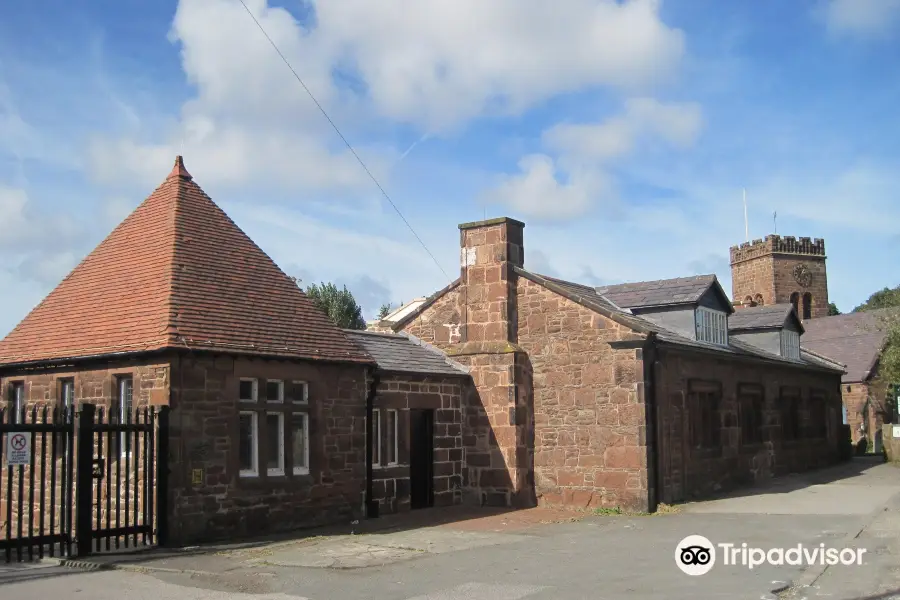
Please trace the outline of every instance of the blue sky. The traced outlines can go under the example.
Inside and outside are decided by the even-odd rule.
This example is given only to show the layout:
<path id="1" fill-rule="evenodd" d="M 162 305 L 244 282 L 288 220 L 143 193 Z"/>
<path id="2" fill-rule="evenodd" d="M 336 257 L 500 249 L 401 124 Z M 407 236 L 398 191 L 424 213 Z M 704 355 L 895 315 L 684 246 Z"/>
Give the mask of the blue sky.
<path id="1" fill-rule="evenodd" d="M 848 311 L 877 289 L 900 284 L 896 266 L 900 253 L 900 120 L 895 117 L 900 101 L 900 0 L 743 1 L 479 0 L 305 1 L 246 0 L 249 7 L 390 194 L 441 265 L 435 265 L 345 148 L 237 0 L 36 0 L 9 5 L 0 24 L 0 336 L 9 330 L 133 208 L 163 180 L 179 152 L 197 181 L 284 270 L 309 282 L 331 280 L 348 285 L 371 317 L 381 303 L 403 301 L 438 290 L 458 274 L 458 223 L 505 214 L 526 221 L 526 266 L 538 272 L 595 284 L 715 272 L 730 291 L 728 246 L 745 241 L 741 188 L 747 191 L 751 239 L 772 233 L 775 210 L 778 234 L 826 238 L 830 299 Z"/>

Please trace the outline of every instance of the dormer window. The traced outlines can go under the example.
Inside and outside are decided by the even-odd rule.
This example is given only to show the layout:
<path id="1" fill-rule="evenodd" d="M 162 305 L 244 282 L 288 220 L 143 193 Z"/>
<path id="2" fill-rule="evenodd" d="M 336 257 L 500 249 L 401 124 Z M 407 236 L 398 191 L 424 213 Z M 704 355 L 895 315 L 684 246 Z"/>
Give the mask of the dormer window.
<path id="1" fill-rule="evenodd" d="M 800 359 L 800 333 L 786 329 L 781 330 L 781 355 L 786 358 L 795 359 Z"/>
<path id="2" fill-rule="evenodd" d="M 728 341 L 727 316 L 724 312 L 702 307 L 697 307 L 695 314 L 696 340 L 719 345 L 727 345 Z"/>

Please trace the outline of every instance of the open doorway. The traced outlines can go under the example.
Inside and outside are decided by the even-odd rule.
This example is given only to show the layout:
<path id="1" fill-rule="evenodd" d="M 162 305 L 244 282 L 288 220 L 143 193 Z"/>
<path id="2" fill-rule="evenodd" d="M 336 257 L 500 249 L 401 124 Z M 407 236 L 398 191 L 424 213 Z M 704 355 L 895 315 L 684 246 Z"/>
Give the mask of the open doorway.
<path id="1" fill-rule="evenodd" d="M 430 409 L 412 409 L 410 413 L 410 493 L 411 509 L 432 507 L 434 500 L 433 471 L 434 455 L 434 411 Z"/>

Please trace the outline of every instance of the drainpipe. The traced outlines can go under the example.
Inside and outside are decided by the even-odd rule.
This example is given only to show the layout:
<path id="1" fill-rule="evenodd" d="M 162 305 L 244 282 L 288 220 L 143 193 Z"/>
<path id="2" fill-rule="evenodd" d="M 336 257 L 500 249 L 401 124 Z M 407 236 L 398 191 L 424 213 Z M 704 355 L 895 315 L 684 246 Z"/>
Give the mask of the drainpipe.
<path id="1" fill-rule="evenodd" d="M 659 430 L 658 413 L 657 364 L 656 336 L 652 332 L 648 337 L 642 353 L 645 385 L 644 396 L 647 425 L 647 429 L 652 434 L 647 436 L 648 454 L 648 487 L 652 486 L 648 500 L 648 512 L 655 512 L 659 503 L 662 487 L 661 483 L 662 477 L 659 456 L 659 443 L 661 434 Z"/>
<path id="2" fill-rule="evenodd" d="M 377 387 L 380 381 L 376 368 L 367 369 L 367 375 L 371 382 L 368 391 L 366 399 L 366 492 L 365 490 L 366 503 L 365 510 L 366 514 L 366 518 L 378 518 L 379 514 L 379 504 L 373 497 L 373 460 L 374 458 L 372 450 L 373 430 L 373 410 Z"/>

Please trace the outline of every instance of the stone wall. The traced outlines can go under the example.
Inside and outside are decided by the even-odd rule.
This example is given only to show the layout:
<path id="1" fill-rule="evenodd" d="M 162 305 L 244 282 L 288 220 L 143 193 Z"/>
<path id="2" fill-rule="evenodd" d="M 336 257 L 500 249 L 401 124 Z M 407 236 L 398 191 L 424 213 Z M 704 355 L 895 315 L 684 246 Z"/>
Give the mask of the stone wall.
<path id="1" fill-rule="evenodd" d="M 802 317 L 802 296 L 808 291 L 811 295 L 811 319 L 828 315 L 828 304 L 826 261 L 824 241 L 819 239 L 784 237 L 772 235 L 764 239 L 732 247 L 730 252 L 732 271 L 732 295 L 735 302 L 743 303 L 749 298 L 755 300 L 761 295 L 764 304 L 789 303 L 794 292 L 800 294 L 801 300 L 798 304 L 798 314 Z M 794 268 L 802 264 L 807 268 L 812 276 L 808 286 L 803 286 L 795 279 Z"/>
<path id="2" fill-rule="evenodd" d="M 540 503 L 587 507 L 617 507 L 633 510 L 647 510 L 649 502 L 647 438 L 648 434 L 643 395 L 644 385 L 642 350 L 643 338 L 630 329 L 573 302 L 529 280 L 520 279 L 518 284 L 519 304 L 519 344 L 528 354 L 534 374 L 535 466 L 535 487 Z M 624 342 L 630 347 L 614 349 L 609 342 Z"/>
<path id="3" fill-rule="evenodd" d="M 170 448 L 170 538 L 174 544 L 249 536 L 353 520 L 361 516 L 364 498 L 366 467 L 366 433 L 365 420 L 366 374 L 364 366 L 254 359 L 198 354 L 181 354 L 172 361 L 172 400 Z M 259 439 L 265 443 L 268 434 L 262 416 L 272 407 L 264 401 L 254 405 L 237 401 L 240 377 L 307 381 L 309 388 L 308 405 L 291 405 L 286 410 L 309 415 L 309 473 L 295 475 L 291 467 L 293 458 L 287 457 L 284 476 L 268 476 L 261 447 L 259 476 L 240 477 L 238 444 L 239 410 L 259 411 Z M 292 443 L 285 437 L 286 452 Z"/>
<path id="4" fill-rule="evenodd" d="M 462 407 L 463 399 L 469 392 L 471 386 L 466 378 L 434 378 L 400 375 L 382 375 L 380 379 L 374 402 L 374 408 L 380 409 L 380 419 L 383 432 L 386 424 L 385 409 L 394 409 L 398 410 L 398 464 L 391 466 L 386 465 L 373 468 L 373 497 L 380 502 L 380 512 L 384 514 L 408 511 L 410 507 L 410 409 L 430 409 L 434 411 L 434 448 L 433 485 L 435 506 L 444 506 L 461 503 L 462 497 L 463 457 Z M 387 448 L 383 446 L 381 450 L 382 458 L 386 456 Z M 387 437 L 383 435 L 381 440 L 386 441 Z"/>
<path id="5" fill-rule="evenodd" d="M 839 459 L 839 435 L 841 420 L 840 393 L 840 375 L 816 373 L 806 370 L 718 357 L 672 349 L 660 350 L 655 374 L 657 388 L 658 422 L 662 424 L 659 451 L 660 501 L 668 503 L 689 500 L 739 486 L 758 482 L 780 474 L 803 471 L 836 463 Z M 690 398 L 691 381 L 709 382 L 721 385 L 720 435 L 721 447 L 713 450 L 695 448 L 691 442 L 691 428 L 699 426 Z M 737 391 L 740 384 L 761 385 L 764 401 L 762 442 L 746 444 L 741 435 L 741 419 Z M 798 387 L 801 394 L 800 423 L 800 439 L 785 441 L 782 428 L 781 391 L 783 387 Z M 817 437 L 810 417 L 811 390 L 821 390 L 826 396 L 827 437 Z"/>
<path id="6" fill-rule="evenodd" d="M 801 299 L 798 304 L 798 315 L 803 317 L 803 294 L 811 293 L 811 318 L 824 317 L 828 315 L 828 301 L 826 265 L 824 256 L 782 255 L 776 255 L 774 259 L 775 303 L 790 303 L 792 293 L 798 293 Z M 800 265 L 806 266 L 812 277 L 809 285 L 805 287 L 796 281 L 793 270 Z"/>
<path id="7" fill-rule="evenodd" d="M 442 349 L 446 348 L 461 341 L 462 331 L 462 317 L 460 311 L 460 305 L 462 300 L 460 288 L 456 285 L 439 297 L 428 307 L 402 327 L 404 331 L 426 342 Z"/>
<path id="8" fill-rule="evenodd" d="M 111 408 L 117 416 L 117 377 L 131 376 L 133 383 L 133 405 L 137 414 L 133 419 L 145 419 L 145 408 L 168 403 L 170 372 L 168 362 L 157 359 L 153 361 L 109 361 L 85 363 L 79 367 L 52 368 L 23 370 L 5 370 L 0 380 L 0 407 L 9 412 L 11 406 L 10 385 L 15 382 L 24 382 L 25 423 L 64 423 L 61 395 L 62 381 L 74 381 L 74 401 L 76 407 L 86 403 L 98 405 L 96 421 L 109 422 Z M 49 533 L 52 516 L 54 530 L 58 532 L 70 506 L 64 501 L 66 488 L 71 489 L 71 515 L 73 519 L 78 477 L 75 458 L 75 443 L 69 444 L 66 434 L 57 435 L 35 433 L 32 438 L 34 457 L 32 464 L 21 468 L 22 486 L 18 485 L 18 468 L 16 472 L 11 498 L 7 497 L 5 476 L 7 472 L 3 467 L 3 484 L 0 490 L 0 530 L 5 531 L 7 516 L 7 501 L 12 503 L 11 528 L 15 537 L 21 520 L 23 535 L 27 536 L 31 525 L 36 536 L 41 528 L 41 480 L 45 481 L 43 527 Z M 107 433 L 94 436 L 94 455 L 104 459 L 103 479 L 92 479 L 94 487 L 93 524 L 99 519 L 101 526 L 116 527 L 116 495 L 120 498 L 119 525 L 125 526 L 124 507 L 129 506 L 128 525 L 145 524 L 144 497 L 143 477 L 147 468 L 155 469 L 155 463 L 145 465 L 144 434 L 129 436 L 135 450 L 124 458 L 116 453 L 118 439 Z M 72 460 L 73 482 L 66 486 L 67 460 Z M 21 492 L 23 508 L 19 515 L 19 496 Z M 135 504 L 137 508 L 137 523 L 133 521 Z M 5 435 L 0 442 L 6 450 Z M 110 498 L 110 512 L 105 508 Z M 10 414 L 3 414 L 6 423 Z"/>

